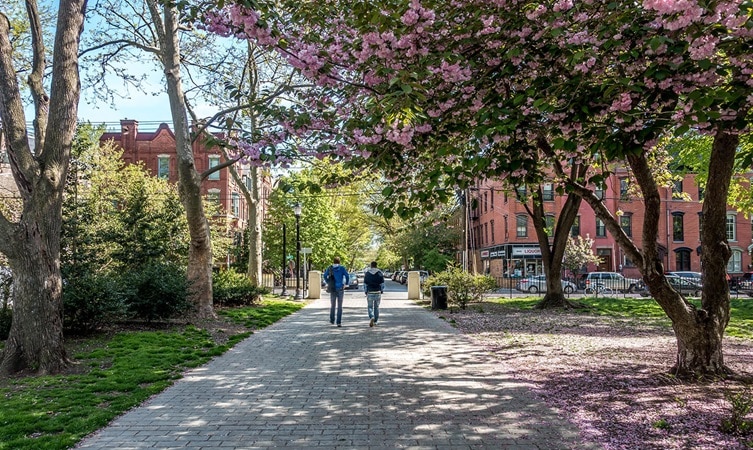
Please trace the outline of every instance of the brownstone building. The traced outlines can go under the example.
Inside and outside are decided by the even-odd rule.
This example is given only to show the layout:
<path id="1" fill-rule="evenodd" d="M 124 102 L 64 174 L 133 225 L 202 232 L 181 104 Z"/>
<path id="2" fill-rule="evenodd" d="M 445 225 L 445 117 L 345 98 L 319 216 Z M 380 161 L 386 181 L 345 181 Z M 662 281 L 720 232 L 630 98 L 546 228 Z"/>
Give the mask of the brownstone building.
<path id="1" fill-rule="evenodd" d="M 543 274 L 541 255 L 532 221 L 516 194 L 503 189 L 501 184 L 490 181 L 478 184 L 470 191 L 477 207 L 470 212 L 470 243 L 479 270 L 498 278 Z M 695 175 L 689 174 L 670 188 L 661 189 L 662 198 L 659 231 L 659 244 L 666 271 L 701 271 L 701 251 L 700 230 L 702 226 L 702 208 L 703 192 L 695 182 Z M 631 189 L 631 179 L 627 170 L 617 170 L 596 192 L 611 212 L 617 216 L 624 231 L 640 247 L 645 211 L 642 201 Z M 569 234 L 587 236 L 594 240 L 593 251 L 602 259 L 598 266 L 588 267 L 589 271 L 620 271 L 630 277 L 639 277 L 638 269 L 624 254 L 588 204 L 582 202 L 577 219 Z M 727 270 L 733 278 L 753 269 L 753 222 L 742 213 L 728 206 L 727 217 L 727 237 L 732 253 Z M 553 225 L 566 198 L 556 194 L 553 184 L 542 184 L 547 222 Z"/>
<path id="2" fill-rule="evenodd" d="M 123 150 L 123 159 L 129 163 L 143 162 L 146 168 L 155 176 L 177 183 L 178 176 L 176 142 L 174 134 L 167 124 L 161 123 L 155 131 L 139 131 L 138 121 L 125 119 L 120 121 L 120 132 L 109 132 L 102 135 L 101 142 L 112 141 Z M 209 200 L 219 204 L 230 234 L 241 233 L 247 227 L 248 205 L 239 187 L 227 169 L 224 168 L 211 174 L 202 183 L 202 192 Z M 224 159 L 218 147 L 208 148 L 200 139 L 192 144 L 196 170 L 201 173 L 212 167 L 219 165 Z M 248 179 L 249 167 L 238 164 L 236 169 L 243 181 L 250 187 Z M 271 187 L 268 177 L 262 184 L 262 198 L 267 199 Z"/>

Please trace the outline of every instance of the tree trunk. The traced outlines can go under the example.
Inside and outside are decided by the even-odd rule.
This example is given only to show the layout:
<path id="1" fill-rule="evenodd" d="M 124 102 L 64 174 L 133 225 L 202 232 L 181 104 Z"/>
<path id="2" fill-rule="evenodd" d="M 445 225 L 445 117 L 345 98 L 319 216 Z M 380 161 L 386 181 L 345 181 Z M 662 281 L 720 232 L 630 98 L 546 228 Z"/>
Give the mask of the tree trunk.
<path id="1" fill-rule="evenodd" d="M 70 158 L 71 145 L 75 131 L 80 90 L 78 68 L 78 47 L 84 19 L 86 0 L 61 0 L 58 11 L 50 94 L 45 95 L 42 84 L 31 81 L 36 110 L 35 123 L 39 129 L 33 151 L 29 144 L 19 86 L 11 58 L 12 50 L 8 37 L 8 18 L 0 12 L 0 117 L 6 133 L 9 161 L 23 204 L 23 211 L 18 222 L 12 222 L 0 211 L 0 250 L 7 256 L 14 275 L 14 290 L 13 321 L 0 364 L 0 373 L 7 374 L 28 370 L 41 374 L 53 374 L 62 371 L 68 364 L 62 330 L 62 281 L 60 269 L 60 241 L 62 218 L 62 199 Z M 41 41 L 41 24 L 35 2 L 29 1 L 27 7 L 31 25 L 34 73 L 45 73 L 44 45 Z M 55 133 L 46 133 L 48 128 Z"/>
<path id="2" fill-rule="evenodd" d="M 167 89 L 173 121 L 178 159 L 179 193 L 186 212 L 190 237 L 190 242 L 187 275 L 190 288 L 189 299 L 195 306 L 195 313 L 200 318 L 214 318 L 212 286 L 212 254 L 210 228 L 203 207 L 201 191 L 201 177 L 195 166 L 186 105 L 180 77 L 180 50 L 178 36 L 178 13 L 175 7 L 164 6 L 164 27 L 160 30 L 161 56 L 165 71 Z M 156 0 L 149 0 L 149 6 L 155 24 L 159 30 L 160 19 L 159 10 Z"/>
<path id="3" fill-rule="evenodd" d="M 248 271 L 248 275 L 253 283 L 258 286 L 260 285 L 262 276 L 262 228 L 261 224 L 262 214 L 261 208 L 262 204 L 260 184 L 260 168 L 256 167 L 251 167 L 251 174 L 252 186 L 250 194 L 251 202 L 249 202 L 249 239 L 248 246 L 249 250 Z"/>

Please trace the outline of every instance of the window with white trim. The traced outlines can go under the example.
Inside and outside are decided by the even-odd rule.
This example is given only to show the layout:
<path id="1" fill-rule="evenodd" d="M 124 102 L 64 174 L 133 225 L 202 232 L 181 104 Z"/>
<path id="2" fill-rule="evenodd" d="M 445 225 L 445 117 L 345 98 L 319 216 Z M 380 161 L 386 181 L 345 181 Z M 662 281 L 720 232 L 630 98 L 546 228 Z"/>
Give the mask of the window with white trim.
<path id="1" fill-rule="evenodd" d="M 216 155 L 212 155 L 208 156 L 208 168 L 211 169 L 219 165 L 220 163 L 220 157 Z M 207 178 L 207 179 L 212 180 L 220 180 L 220 172 L 219 170 L 210 174 Z"/>

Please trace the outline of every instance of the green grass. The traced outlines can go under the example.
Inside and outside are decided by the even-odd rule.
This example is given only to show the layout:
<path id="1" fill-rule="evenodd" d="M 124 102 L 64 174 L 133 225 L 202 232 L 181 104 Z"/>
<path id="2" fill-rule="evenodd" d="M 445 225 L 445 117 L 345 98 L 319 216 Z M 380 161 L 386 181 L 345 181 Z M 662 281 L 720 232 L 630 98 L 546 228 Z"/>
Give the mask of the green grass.
<path id="1" fill-rule="evenodd" d="M 75 362 L 78 374 L 73 375 L 15 378 L 0 380 L 0 449 L 69 449 L 85 436 L 104 426 L 117 416 L 171 385 L 186 369 L 202 365 L 211 358 L 221 354 L 250 334 L 251 330 L 233 335 L 222 345 L 215 344 L 209 332 L 192 326 L 186 326 L 164 331 L 136 331 L 122 332 L 106 337 L 95 337 L 76 341 L 70 356 Z M 246 307 L 223 311 L 222 315 L 241 320 L 250 328 L 262 328 L 303 307 L 300 303 L 269 300 L 256 307 Z"/>
<path id="2" fill-rule="evenodd" d="M 241 308 L 220 311 L 221 315 L 237 323 L 242 324 L 250 328 L 263 328 L 300 309 L 305 305 L 289 301 L 275 300 L 267 300 L 263 303 L 268 307 L 262 308 Z"/>
<path id="3" fill-rule="evenodd" d="M 587 309 L 573 310 L 577 313 L 593 314 L 617 317 L 627 317 L 655 319 L 669 327 L 670 321 L 662 309 L 652 298 L 615 297 L 585 297 L 573 300 L 589 307 Z M 732 297 L 730 307 L 730 321 L 725 331 L 725 335 L 748 339 L 753 339 L 753 298 Z M 495 303 L 517 309 L 534 309 L 535 305 L 540 301 L 542 297 L 516 297 L 514 298 L 498 298 L 491 300 Z M 700 299 L 691 299 L 691 302 L 700 307 Z"/>

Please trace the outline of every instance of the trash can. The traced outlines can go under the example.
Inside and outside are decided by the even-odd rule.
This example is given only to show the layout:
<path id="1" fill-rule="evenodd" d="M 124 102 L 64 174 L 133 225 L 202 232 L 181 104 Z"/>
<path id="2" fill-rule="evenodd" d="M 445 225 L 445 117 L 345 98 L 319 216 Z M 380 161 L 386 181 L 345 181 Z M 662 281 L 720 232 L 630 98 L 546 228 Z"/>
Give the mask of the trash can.
<path id="1" fill-rule="evenodd" d="M 445 311 L 448 307 L 447 294 L 447 286 L 431 286 L 431 306 L 432 310 L 440 309 Z"/>

